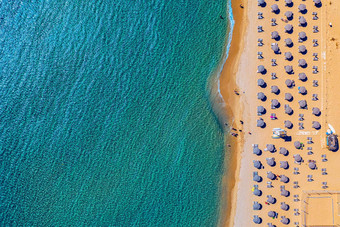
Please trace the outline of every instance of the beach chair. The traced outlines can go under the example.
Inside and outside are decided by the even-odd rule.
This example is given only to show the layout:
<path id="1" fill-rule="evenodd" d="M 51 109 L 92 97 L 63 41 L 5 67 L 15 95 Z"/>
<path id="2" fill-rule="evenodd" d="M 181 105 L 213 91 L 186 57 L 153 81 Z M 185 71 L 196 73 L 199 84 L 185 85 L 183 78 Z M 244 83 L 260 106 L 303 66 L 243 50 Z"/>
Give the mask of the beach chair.
<path id="1" fill-rule="evenodd" d="M 318 27 L 319 26 L 313 26 L 313 33 L 318 33 L 319 32 Z"/>
<path id="2" fill-rule="evenodd" d="M 322 158 L 322 162 L 326 162 L 327 161 L 326 154 L 322 154 L 321 156 Z"/>
<path id="3" fill-rule="evenodd" d="M 320 44 L 318 44 L 318 40 L 317 39 L 313 39 L 313 47 L 316 47 Z"/>
<path id="4" fill-rule="evenodd" d="M 263 19 L 264 17 L 263 18 L 263 13 L 262 12 L 258 12 L 258 19 Z"/>
<path id="5" fill-rule="evenodd" d="M 318 95 L 317 94 L 313 94 L 312 97 L 312 101 L 317 101 L 318 99 Z"/>
<path id="6" fill-rule="evenodd" d="M 314 87 L 318 87 L 318 80 L 313 80 L 313 85 Z"/>
<path id="7" fill-rule="evenodd" d="M 277 118 L 276 114 L 275 113 L 271 113 L 270 119 L 272 120 L 276 120 Z"/>
<path id="8" fill-rule="evenodd" d="M 262 26 L 259 26 L 257 27 L 258 33 L 264 32 L 263 27 Z"/>
<path id="9" fill-rule="evenodd" d="M 322 168 L 322 175 L 327 175 L 326 168 Z"/>
<path id="10" fill-rule="evenodd" d="M 271 26 L 276 26 L 277 25 L 276 20 L 275 18 L 272 18 L 271 21 L 271 23 L 272 21 Z"/>
<path id="11" fill-rule="evenodd" d="M 271 73 L 271 79 L 277 79 L 276 73 Z"/>
<path id="12" fill-rule="evenodd" d="M 258 59 L 263 59 L 262 53 L 263 54 L 262 52 L 257 52 L 258 56 Z"/>
<path id="13" fill-rule="evenodd" d="M 272 188 L 273 186 L 272 187 L 272 183 L 273 182 L 269 181 L 267 183 L 267 188 Z"/>
<path id="14" fill-rule="evenodd" d="M 318 54 L 317 53 L 313 53 L 313 58 L 314 56 L 313 61 L 318 61 L 319 57 L 318 59 Z"/>
<path id="15" fill-rule="evenodd" d="M 273 66 L 277 66 L 276 59 L 271 59 L 272 65 Z"/>
<path id="16" fill-rule="evenodd" d="M 259 38 L 258 41 L 258 46 L 263 46 L 264 44 L 263 43 L 263 39 Z"/>
<path id="17" fill-rule="evenodd" d="M 328 187 L 327 184 L 327 182 L 322 182 L 322 188 L 325 189 Z"/>

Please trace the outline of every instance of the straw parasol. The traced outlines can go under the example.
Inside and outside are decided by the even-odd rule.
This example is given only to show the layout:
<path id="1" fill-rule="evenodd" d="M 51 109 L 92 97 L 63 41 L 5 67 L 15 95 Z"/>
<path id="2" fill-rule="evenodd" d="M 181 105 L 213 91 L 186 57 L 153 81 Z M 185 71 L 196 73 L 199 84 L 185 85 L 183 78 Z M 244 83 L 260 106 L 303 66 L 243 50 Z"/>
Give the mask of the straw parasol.
<path id="1" fill-rule="evenodd" d="M 271 8 L 273 12 L 277 12 L 279 9 L 279 8 L 277 4 L 273 4 L 271 7 Z"/>
<path id="2" fill-rule="evenodd" d="M 261 155 L 262 152 L 261 151 L 258 147 L 254 147 L 253 152 L 253 154 L 260 155 Z"/>
<path id="3" fill-rule="evenodd" d="M 275 146 L 272 144 L 267 144 L 266 147 L 268 151 L 273 152 L 275 151 Z"/>
<path id="4" fill-rule="evenodd" d="M 306 37 L 306 33 L 302 31 L 301 33 L 300 31 L 298 35 L 300 39 L 305 39 Z"/>
<path id="5" fill-rule="evenodd" d="M 281 222 L 282 223 L 286 225 L 288 225 L 290 221 L 289 220 L 288 218 L 284 217 L 282 217 Z"/>
<path id="6" fill-rule="evenodd" d="M 258 106 L 257 108 L 257 112 L 260 113 L 264 113 L 265 112 L 265 108 L 262 106 Z"/>
<path id="7" fill-rule="evenodd" d="M 281 175 L 280 181 L 284 183 L 288 183 L 289 182 L 289 178 L 287 176 L 283 175 Z"/>
<path id="8" fill-rule="evenodd" d="M 320 130 L 321 126 L 319 122 L 317 121 L 313 121 L 312 126 L 313 128 L 318 130 L 319 128 Z"/>
<path id="9" fill-rule="evenodd" d="M 289 115 L 293 113 L 293 111 L 291 107 L 289 106 L 285 108 L 285 113 Z"/>
<path id="10" fill-rule="evenodd" d="M 285 93 L 285 100 L 290 101 L 293 99 L 293 95 L 292 97 L 291 93 Z"/>
<path id="11" fill-rule="evenodd" d="M 302 161 L 302 157 L 298 154 L 294 155 L 294 158 L 296 162 L 301 162 Z"/>
<path id="12" fill-rule="evenodd" d="M 309 165 L 308 165 L 310 169 L 314 170 L 316 168 L 316 164 L 313 162 L 309 162 Z"/>
<path id="13" fill-rule="evenodd" d="M 254 162 L 254 167 L 258 169 L 260 169 L 262 165 L 260 161 L 256 160 Z"/>
<path id="14" fill-rule="evenodd" d="M 300 108 L 306 108 L 307 104 L 306 100 L 301 100 L 298 102 L 300 106 Z"/>
<path id="15" fill-rule="evenodd" d="M 258 79 L 258 86 L 262 86 L 261 87 L 265 85 L 265 81 L 262 79 Z"/>
<path id="16" fill-rule="evenodd" d="M 306 88 L 304 86 L 300 86 L 302 87 L 299 87 L 299 93 L 304 94 L 308 93 L 307 92 Z"/>
<path id="17" fill-rule="evenodd" d="M 321 0 L 313 0 L 316 5 L 319 5 L 321 2 Z"/>
<path id="18" fill-rule="evenodd" d="M 280 164 L 280 168 L 286 169 L 290 166 L 288 166 L 288 162 L 286 161 L 281 161 Z"/>
<path id="19" fill-rule="evenodd" d="M 267 199 L 267 202 L 273 204 L 275 203 L 276 199 L 270 195 L 269 195 Z"/>
<path id="20" fill-rule="evenodd" d="M 302 25 L 305 25 L 306 24 L 306 20 L 302 15 L 299 19 L 299 23 Z"/>
<path id="21" fill-rule="evenodd" d="M 269 211 L 268 214 L 268 216 L 272 218 L 276 216 L 276 213 L 273 211 Z"/>
<path id="22" fill-rule="evenodd" d="M 293 45 L 291 44 L 293 43 L 291 39 L 292 38 L 287 38 L 286 40 L 285 38 L 285 42 L 287 46 Z"/>
<path id="23" fill-rule="evenodd" d="M 312 112 L 315 116 L 319 116 L 321 113 L 320 109 L 318 107 L 314 107 L 312 108 Z"/>
<path id="24" fill-rule="evenodd" d="M 267 164 L 270 166 L 274 166 L 275 164 L 275 159 L 273 158 L 267 158 Z"/>
<path id="25" fill-rule="evenodd" d="M 288 154 L 288 150 L 286 148 L 282 147 L 281 146 L 280 151 L 279 153 L 285 156 Z"/>
<path id="26" fill-rule="evenodd" d="M 268 172 L 267 174 L 267 178 L 271 180 L 277 179 L 276 178 L 276 177 L 272 172 Z"/>
<path id="27" fill-rule="evenodd" d="M 291 121 L 288 120 L 284 121 L 284 123 L 285 127 L 290 129 L 290 127 L 291 129 L 293 125 Z"/>
<path id="28" fill-rule="evenodd" d="M 276 94 L 280 91 L 279 90 L 278 86 L 274 85 L 272 86 L 271 87 L 271 92 L 275 94 Z"/>
<path id="29" fill-rule="evenodd" d="M 288 60 L 292 58 L 292 56 L 291 52 L 285 52 L 285 59 Z"/>
<path id="30" fill-rule="evenodd" d="M 288 11 L 284 13 L 286 14 L 284 15 L 288 18 L 291 18 L 293 15 L 294 14 L 290 11 Z"/>
<path id="31" fill-rule="evenodd" d="M 260 92 L 257 94 L 257 98 L 261 100 L 264 100 L 265 98 L 265 96 L 263 92 Z"/>
<path id="32" fill-rule="evenodd" d="M 285 66 L 284 67 L 285 71 L 288 73 L 292 73 L 293 69 L 293 67 L 289 65 Z"/>
<path id="33" fill-rule="evenodd" d="M 258 0 L 258 5 L 262 5 L 261 6 L 265 4 L 265 0 Z"/>
<path id="34" fill-rule="evenodd" d="M 299 59 L 298 64 L 300 65 L 298 66 L 304 67 L 308 64 L 307 63 L 305 59 Z"/>
<path id="35" fill-rule="evenodd" d="M 257 196 L 261 196 L 262 192 L 258 189 L 255 189 L 253 193 L 253 194 Z"/>
<path id="36" fill-rule="evenodd" d="M 305 73 L 299 73 L 299 80 L 304 81 L 306 81 L 307 77 Z"/>
<path id="37" fill-rule="evenodd" d="M 288 23 L 285 27 L 285 31 L 288 32 L 290 32 L 293 28 L 293 26 L 289 24 Z"/>
<path id="38" fill-rule="evenodd" d="M 286 5 L 288 5 L 292 4 L 292 0 L 285 0 Z"/>
<path id="39" fill-rule="evenodd" d="M 277 39 L 279 37 L 279 33 L 276 31 L 274 31 L 271 33 L 272 39 Z"/>
<path id="40" fill-rule="evenodd" d="M 293 85 L 293 81 L 289 79 L 286 79 L 285 84 L 288 86 L 286 87 L 291 87 Z"/>
<path id="41" fill-rule="evenodd" d="M 285 211 L 287 211 L 289 209 L 289 205 L 283 202 L 282 204 L 281 202 L 281 209 Z"/>
<path id="42" fill-rule="evenodd" d="M 275 107 L 279 106 L 279 101 L 276 99 L 274 99 L 271 101 L 273 106 Z"/>
<path id="43" fill-rule="evenodd" d="M 306 5 L 304 4 L 300 4 L 298 8 L 300 12 L 302 12 L 306 10 Z"/>
<path id="44" fill-rule="evenodd" d="M 304 45 L 300 45 L 299 48 L 299 53 L 305 53 L 306 51 L 306 47 Z"/>
<path id="45" fill-rule="evenodd" d="M 258 72 L 260 73 L 264 73 L 265 71 L 265 67 L 263 65 L 259 65 L 258 68 Z"/>
<path id="46" fill-rule="evenodd" d="M 272 45 L 271 47 L 274 52 L 278 52 L 279 50 L 279 48 L 277 44 Z"/>
<path id="47" fill-rule="evenodd" d="M 281 195 L 287 197 L 289 196 L 289 191 L 285 190 L 286 189 L 281 189 Z"/>
<path id="48" fill-rule="evenodd" d="M 262 206 L 260 203 L 256 202 L 254 202 L 253 206 L 253 210 L 259 210 L 263 207 Z"/>
<path id="49" fill-rule="evenodd" d="M 301 142 L 300 141 L 296 141 L 295 140 L 294 145 L 296 149 L 300 149 L 301 147 Z"/>
<path id="50" fill-rule="evenodd" d="M 264 119 L 260 119 L 258 120 L 257 121 L 257 127 L 264 127 L 265 123 L 263 120 Z"/>
<path id="51" fill-rule="evenodd" d="M 253 178 L 253 180 L 257 182 L 261 182 L 262 180 L 262 179 L 259 175 L 255 175 Z"/>
<path id="52" fill-rule="evenodd" d="M 254 216 L 253 221 L 255 224 L 261 224 L 262 221 L 261 218 L 257 217 L 259 216 Z"/>

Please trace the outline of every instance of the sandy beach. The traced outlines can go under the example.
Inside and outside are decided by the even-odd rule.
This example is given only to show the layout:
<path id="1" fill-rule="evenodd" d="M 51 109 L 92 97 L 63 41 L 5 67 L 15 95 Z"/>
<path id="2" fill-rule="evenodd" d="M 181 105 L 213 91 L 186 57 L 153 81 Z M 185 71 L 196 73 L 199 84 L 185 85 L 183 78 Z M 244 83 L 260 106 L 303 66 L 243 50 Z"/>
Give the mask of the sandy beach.
<path id="1" fill-rule="evenodd" d="M 337 196 L 340 189 L 340 182 L 337 176 L 339 158 L 338 152 L 328 151 L 326 144 L 326 132 L 330 123 L 336 131 L 340 129 L 340 122 L 336 120 L 340 110 L 336 80 L 339 69 L 335 66 L 340 59 L 339 42 L 340 37 L 339 2 L 324 2 L 318 7 L 311 1 L 293 1 L 293 5 L 286 5 L 284 0 L 269 2 L 264 6 L 258 6 L 258 1 L 232 2 L 235 24 L 229 56 L 220 79 L 222 94 L 228 105 L 227 113 L 231 120 L 231 127 L 237 129 L 238 136 L 232 139 L 231 147 L 232 157 L 229 181 L 229 194 L 225 226 L 260 226 L 270 224 L 274 226 L 281 226 L 287 223 L 292 226 L 315 225 L 339 225 L 337 218 Z M 272 139 L 273 128 L 280 128 L 285 130 L 289 139 Z M 325 211 L 332 206 L 336 207 L 321 218 L 315 218 L 321 211 Z M 261 117 L 266 124 L 262 129 L 256 125 Z M 261 151 L 260 155 L 253 154 L 253 146 L 257 146 Z M 267 98 L 263 102 L 257 98 L 261 91 Z M 259 64 L 265 67 L 266 72 L 257 73 Z M 266 85 L 262 87 L 258 87 L 258 79 L 263 79 Z M 272 39 L 272 34 L 276 30 L 280 36 L 276 40 Z M 293 73 L 288 74 L 284 66 L 292 66 Z M 293 18 L 288 19 L 284 13 L 291 10 Z M 254 202 L 258 202 L 261 206 L 260 210 L 253 208 Z M 253 160 L 261 162 L 261 167 L 256 169 Z M 275 198 L 275 203 L 267 203 L 268 196 Z M 272 92 L 273 86 L 277 86 L 280 91 L 276 94 Z M 272 99 L 278 100 L 279 105 L 272 107 Z M 260 105 L 264 110 L 260 117 L 257 111 Z M 299 12 L 301 3 L 305 5 L 306 11 Z M 285 45 L 288 38 L 292 40 L 293 46 Z M 272 45 L 276 43 L 279 49 L 275 54 Z M 291 115 L 286 114 L 288 106 L 294 111 Z M 270 172 L 276 176 L 274 180 L 268 178 Z M 301 52 L 301 45 L 306 46 L 307 52 Z M 274 3 L 278 8 L 278 12 L 272 12 Z M 313 122 L 319 122 L 321 127 L 313 127 Z M 288 168 L 284 169 L 281 162 L 288 163 Z M 263 39 L 263 45 L 258 46 L 258 39 Z M 303 100 L 307 102 L 307 107 L 300 106 Z M 305 32 L 307 39 L 302 39 L 301 32 Z M 262 179 L 255 182 L 254 174 Z M 286 59 L 288 52 L 292 55 L 292 59 Z M 292 31 L 288 29 L 287 24 L 293 25 Z M 287 99 L 287 92 L 292 96 L 292 100 Z M 258 12 L 262 13 L 263 18 L 258 19 Z M 299 79 L 304 72 L 306 80 Z M 288 87 L 287 79 L 294 83 Z M 283 155 L 281 150 L 287 150 L 288 154 Z M 255 196 L 257 187 L 261 194 Z M 258 58 L 258 52 L 262 52 L 262 58 Z M 295 148 L 298 140 L 301 148 Z M 256 224 L 256 216 L 261 222 Z M 320 114 L 312 113 L 318 109 Z M 328 201 L 320 199 L 327 196 Z M 302 58 L 307 66 L 303 66 Z M 272 73 L 276 74 L 273 79 Z"/>

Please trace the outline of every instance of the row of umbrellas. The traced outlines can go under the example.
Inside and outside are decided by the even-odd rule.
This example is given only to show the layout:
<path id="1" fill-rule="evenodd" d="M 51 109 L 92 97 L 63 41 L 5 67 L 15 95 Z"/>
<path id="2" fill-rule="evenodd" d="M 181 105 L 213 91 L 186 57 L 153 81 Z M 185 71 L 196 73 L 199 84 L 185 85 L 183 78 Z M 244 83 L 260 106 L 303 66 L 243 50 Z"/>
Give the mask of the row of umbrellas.
<path id="1" fill-rule="evenodd" d="M 286 6 L 291 7 L 293 5 L 293 1 L 291 0 L 285 0 L 285 2 Z M 306 6 L 304 4 L 300 4 L 299 8 L 298 9 L 302 11 L 305 10 L 306 10 Z M 275 5 L 271 5 L 273 6 L 271 7 L 273 11 L 277 11 L 279 9 L 277 4 L 273 4 Z M 265 6 L 265 0 L 258 0 L 258 4 L 261 6 Z M 316 5 L 317 5 L 321 4 L 321 0 L 313 0 Z"/>
<path id="2" fill-rule="evenodd" d="M 257 72 L 263 74 L 265 74 L 267 71 L 263 65 L 259 65 L 257 69 Z M 293 66 L 289 65 L 285 65 L 287 66 L 284 66 L 285 71 L 289 74 L 293 73 Z M 307 63 L 305 59 L 299 59 L 298 64 L 301 67 L 305 68 L 307 65 Z M 300 79 L 305 80 L 307 78 L 305 74 L 303 72 L 301 75 L 302 78 Z M 299 76 L 300 78 L 300 73 Z"/>

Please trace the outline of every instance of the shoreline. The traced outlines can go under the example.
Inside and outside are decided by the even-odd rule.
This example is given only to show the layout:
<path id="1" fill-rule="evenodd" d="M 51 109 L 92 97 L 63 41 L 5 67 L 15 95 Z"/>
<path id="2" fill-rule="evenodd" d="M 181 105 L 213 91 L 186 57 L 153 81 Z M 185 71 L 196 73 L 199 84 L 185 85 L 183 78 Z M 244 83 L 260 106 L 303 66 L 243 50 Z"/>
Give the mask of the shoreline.
<path id="1" fill-rule="evenodd" d="M 226 61 L 223 66 L 219 79 L 219 86 L 221 94 L 225 102 L 225 106 L 224 113 L 227 117 L 228 121 L 228 127 L 240 129 L 243 127 L 240 121 L 242 117 L 242 111 L 243 107 L 239 101 L 239 96 L 235 95 L 234 90 L 238 88 L 236 74 L 238 70 L 240 58 L 244 48 L 244 41 L 247 24 L 245 19 L 247 14 L 246 6 L 247 2 L 246 0 L 239 1 L 231 0 L 231 5 L 234 23 L 230 47 Z M 239 158 L 242 150 L 243 142 L 243 136 L 241 132 L 237 139 L 229 135 L 226 135 L 226 139 L 232 147 L 230 148 L 226 145 L 225 150 L 229 153 L 225 155 L 225 163 L 228 164 L 228 172 L 223 176 L 222 183 L 223 190 L 222 195 L 222 208 L 220 212 L 220 217 L 219 226 L 233 226 L 236 208 L 236 192 L 237 180 L 240 164 Z M 245 7 L 243 8 L 239 7 L 241 3 Z M 227 160 L 229 156 L 231 158 Z"/>

